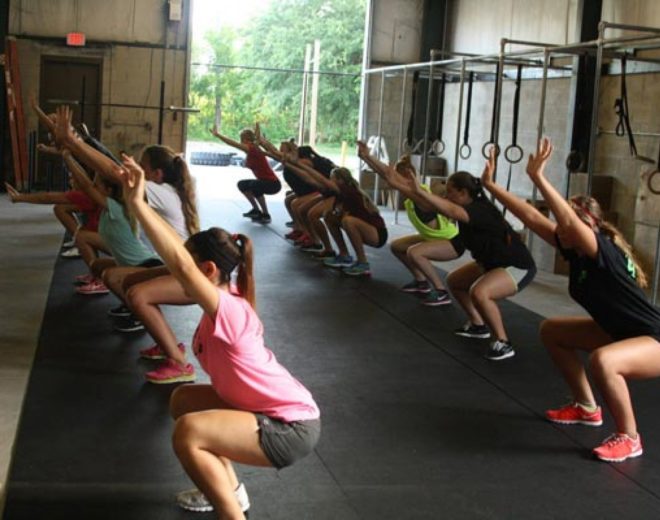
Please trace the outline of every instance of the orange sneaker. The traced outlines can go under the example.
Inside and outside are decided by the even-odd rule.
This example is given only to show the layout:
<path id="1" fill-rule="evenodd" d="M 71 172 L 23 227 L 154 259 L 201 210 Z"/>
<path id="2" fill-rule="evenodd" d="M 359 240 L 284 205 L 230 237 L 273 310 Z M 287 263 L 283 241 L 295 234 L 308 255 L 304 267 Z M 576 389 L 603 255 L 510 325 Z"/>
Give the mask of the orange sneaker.
<path id="1" fill-rule="evenodd" d="M 589 412 L 577 403 L 573 402 L 566 405 L 558 409 L 547 410 L 545 413 L 546 418 L 552 422 L 562 424 L 581 424 L 589 426 L 598 426 L 602 425 L 602 412 L 600 406 L 593 412 Z"/>
<path id="2" fill-rule="evenodd" d="M 621 462 L 629 458 L 641 456 L 643 452 L 640 434 L 634 439 L 625 434 L 615 433 L 605 439 L 601 445 L 593 450 L 594 455 L 601 460 L 609 462 Z"/>

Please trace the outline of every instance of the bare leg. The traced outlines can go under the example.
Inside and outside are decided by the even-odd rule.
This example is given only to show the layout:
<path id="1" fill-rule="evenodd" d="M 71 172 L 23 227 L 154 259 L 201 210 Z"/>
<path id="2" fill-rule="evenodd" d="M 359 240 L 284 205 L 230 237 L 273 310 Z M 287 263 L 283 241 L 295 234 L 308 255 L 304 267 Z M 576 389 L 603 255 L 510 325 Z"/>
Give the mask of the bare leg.
<path id="1" fill-rule="evenodd" d="M 496 339 L 503 340 L 509 340 L 503 324 L 500 311 L 496 301 L 511 296 L 517 292 L 517 287 L 515 283 L 504 269 L 498 268 L 489 271 L 482 275 L 472 286 L 470 290 L 470 296 L 473 304 L 486 323 L 494 334 Z"/>
<path id="2" fill-rule="evenodd" d="M 253 209 L 257 211 L 261 211 L 257 204 L 255 197 L 253 196 L 252 192 L 246 191 L 241 191 L 241 192 L 251 204 Z"/>
<path id="3" fill-rule="evenodd" d="M 430 241 L 422 241 L 410 247 L 407 251 L 407 257 L 410 265 L 430 281 L 434 288 L 440 290 L 444 289 L 441 277 L 431 261 L 446 261 L 456 259 L 458 255 L 452 244 L 449 240 L 432 240 Z"/>
<path id="4" fill-rule="evenodd" d="M 323 252 L 329 252 L 333 250 L 332 246 L 326 226 L 321 219 L 326 213 L 331 210 L 334 203 L 334 199 L 316 199 L 317 203 L 308 210 L 307 215 L 307 220 L 316 242 L 320 241 L 323 245 Z"/>
<path id="5" fill-rule="evenodd" d="M 103 271 L 102 279 L 107 288 L 110 289 L 124 304 L 126 301 L 126 297 L 123 288 L 123 282 L 125 277 L 131 274 L 147 270 L 145 267 L 131 266 L 116 266 L 108 268 Z"/>
<path id="6" fill-rule="evenodd" d="M 617 342 L 598 348 L 591 353 L 590 362 L 595 382 L 602 394 L 616 424 L 618 433 L 624 433 L 633 438 L 637 438 L 637 427 L 626 379 L 641 379 L 654 378 L 660 376 L 660 344 L 653 338 L 646 335 Z"/>
<path id="7" fill-rule="evenodd" d="M 74 236 L 79 226 L 78 222 L 73 213 L 77 210 L 77 206 L 70 204 L 57 204 L 53 206 L 53 210 L 56 217 L 69 233 Z"/>
<path id="8" fill-rule="evenodd" d="M 314 193 L 301 197 L 300 203 L 296 207 L 301 228 L 307 235 L 313 238 L 314 236 L 308 217 L 308 213 L 319 201 L 321 196 L 317 193 Z"/>
<path id="9" fill-rule="evenodd" d="M 367 263 L 367 258 L 364 248 L 364 244 L 372 246 L 377 246 L 379 238 L 377 228 L 362 220 L 352 216 L 345 216 L 341 221 L 341 226 L 345 231 L 356 253 L 357 261 L 361 263 Z"/>
<path id="10" fill-rule="evenodd" d="M 104 271 L 109 268 L 114 267 L 117 265 L 115 260 L 112 258 L 96 258 L 92 263 L 90 267 L 91 274 L 97 278 L 101 278 Z"/>
<path id="11" fill-rule="evenodd" d="M 84 261 L 91 271 L 91 265 L 97 258 L 97 252 L 100 251 L 108 253 L 108 249 L 104 243 L 103 240 L 98 233 L 85 230 L 79 230 L 75 238 L 76 247 L 77 247 Z"/>
<path id="12" fill-rule="evenodd" d="M 257 202 L 261 209 L 262 213 L 267 214 L 269 213 L 264 195 L 259 195 L 261 196 L 255 197 Z"/>
<path id="13" fill-rule="evenodd" d="M 176 419 L 173 437 L 173 446 L 176 454 L 187 473 L 197 486 L 213 505 L 221 518 L 234 519 L 244 519 L 243 514 L 234 495 L 237 481 L 234 471 L 227 471 L 231 460 L 245 464 L 268 467 L 272 466 L 259 445 L 258 425 L 256 416 L 249 412 L 218 408 L 204 411 L 185 413 Z M 188 393 L 195 398 L 200 398 L 200 391 L 196 389 L 191 391 L 188 387 L 180 387 L 172 396 L 172 408 L 177 406 L 181 412 L 186 407 L 180 403 L 189 400 Z M 212 400 L 207 396 L 207 403 Z"/>
<path id="14" fill-rule="evenodd" d="M 418 234 L 416 235 L 410 235 L 399 238 L 391 242 L 390 247 L 391 251 L 394 255 L 411 273 L 416 281 L 421 282 L 425 280 L 424 273 L 412 264 L 407 255 L 408 250 L 410 247 L 423 241 L 422 236 Z"/>
<path id="15" fill-rule="evenodd" d="M 167 356 L 182 365 L 186 365 L 186 355 L 179 350 L 177 338 L 160 310 L 159 304 L 180 305 L 191 305 L 195 303 L 190 297 L 186 295 L 181 285 L 171 274 L 133 285 L 128 289 L 126 296 L 128 304 L 134 314 L 143 324 L 148 332 Z"/>
<path id="16" fill-rule="evenodd" d="M 476 262 L 472 261 L 451 272 L 447 277 L 447 284 L 451 292 L 469 317 L 470 322 L 476 325 L 483 325 L 484 321 L 482 317 L 474 306 L 470 296 L 470 289 L 472 285 L 477 279 L 483 275 L 483 270 Z"/>
<path id="17" fill-rule="evenodd" d="M 338 249 L 338 254 L 341 256 L 348 256 L 348 251 L 341 229 L 340 221 L 340 217 L 331 213 L 327 213 L 324 219 L 326 225 L 332 237 L 337 245 Z"/>

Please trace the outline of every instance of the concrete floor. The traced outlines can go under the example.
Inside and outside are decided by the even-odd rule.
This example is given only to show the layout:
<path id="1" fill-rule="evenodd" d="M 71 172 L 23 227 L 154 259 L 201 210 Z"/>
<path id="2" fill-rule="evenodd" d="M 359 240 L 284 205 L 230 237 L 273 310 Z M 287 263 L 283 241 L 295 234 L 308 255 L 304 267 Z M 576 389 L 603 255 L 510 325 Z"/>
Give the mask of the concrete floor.
<path id="1" fill-rule="evenodd" d="M 3 195 L 0 199 L 0 247 L 3 253 L 0 259 L 0 286 L 3 296 L 0 302 L 1 329 L 0 334 L 0 351 L 3 361 L 0 366 L 0 514 L 4 503 L 5 485 L 26 386 L 39 334 L 44 308 L 50 285 L 54 264 L 62 239 L 62 229 L 53 216 L 50 207 L 21 204 L 13 205 Z M 562 314 L 574 314 L 584 312 L 567 297 L 566 278 L 541 271 L 534 282 L 524 292 L 512 299 L 517 303 L 543 316 Z M 245 175 L 244 171 L 227 172 L 207 167 L 196 167 L 193 172 L 198 181 L 198 192 L 202 197 L 202 220 L 204 225 L 204 207 L 237 194 L 234 185 L 238 175 Z M 392 238 L 410 233 L 411 229 L 404 215 L 399 213 L 399 224 L 394 224 L 394 212 L 383 210 Z M 447 270 L 466 261 L 465 257 L 456 261 L 443 264 L 441 268 Z M 282 221 L 275 221 L 271 226 L 279 233 L 286 232 Z M 407 276 L 402 267 L 401 282 L 407 282 Z M 279 203 L 271 198 L 273 206 Z"/>

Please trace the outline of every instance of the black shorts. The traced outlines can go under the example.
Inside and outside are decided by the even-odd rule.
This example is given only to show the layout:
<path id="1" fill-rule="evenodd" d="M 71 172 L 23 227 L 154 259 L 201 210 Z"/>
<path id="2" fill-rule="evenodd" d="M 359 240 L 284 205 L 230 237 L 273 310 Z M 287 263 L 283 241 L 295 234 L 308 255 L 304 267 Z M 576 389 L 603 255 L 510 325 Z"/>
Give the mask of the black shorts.
<path id="1" fill-rule="evenodd" d="M 379 248 L 383 247 L 387 242 L 388 238 L 388 232 L 386 227 L 381 227 L 383 228 L 377 228 L 378 236 L 378 242 L 376 246 L 373 247 Z"/>
<path id="2" fill-rule="evenodd" d="M 150 268 L 163 266 L 164 264 L 162 260 L 158 258 L 151 258 L 137 265 L 140 267 Z"/>
<path id="3" fill-rule="evenodd" d="M 288 423 L 259 414 L 255 414 L 259 425 L 259 443 L 266 456 L 276 469 L 281 469 L 290 465 L 309 454 L 314 448 L 319 440 L 321 429 L 321 423 L 320 419 L 307 420 Z"/>
<path id="4" fill-rule="evenodd" d="M 266 194 L 270 195 L 278 193 L 281 189 L 281 184 L 278 179 L 273 181 L 269 180 L 256 179 L 252 180 L 242 180 L 237 183 L 237 187 L 242 192 L 250 192 L 254 197 L 259 197 Z"/>
<path id="5" fill-rule="evenodd" d="M 458 257 L 463 256 L 462 255 L 465 251 L 465 246 L 461 238 L 460 239 L 460 235 L 457 235 L 450 239 L 450 242 L 456 253 Z"/>

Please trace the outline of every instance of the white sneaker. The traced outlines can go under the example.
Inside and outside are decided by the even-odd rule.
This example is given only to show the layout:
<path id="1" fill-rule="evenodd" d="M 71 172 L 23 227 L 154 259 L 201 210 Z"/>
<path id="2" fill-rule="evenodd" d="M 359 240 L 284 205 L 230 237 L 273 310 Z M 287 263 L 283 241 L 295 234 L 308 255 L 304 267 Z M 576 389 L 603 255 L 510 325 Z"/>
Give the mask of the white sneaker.
<path id="1" fill-rule="evenodd" d="M 73 247 L 71 248 L 66 250 L 61 253 L 61 257 L 68 258 L 80 258 L 80 253 L 77 247 Z"/>
<path id="2" fill-rule="evenodd" d="M 208 512 L 213 511 L 213 506 L 203 494 L 202 492 L 195 488 L 189 490 L 183 491 L 176 495 L 176 499 L 177 505 L 186 510 L 196 512 Z M 234 492 L 243 513 L 247 512 L 250 506 L 249 498 L 245 487 L 243 483 L 240 483 L 238 488 Z"/>
<path id="3" fill-rule="evenodd" d="M 64 242 L 62 245 L 63 248 L 67 249 L 75 246 L 75 238 L 73 238 L 69 240 Z"/>

